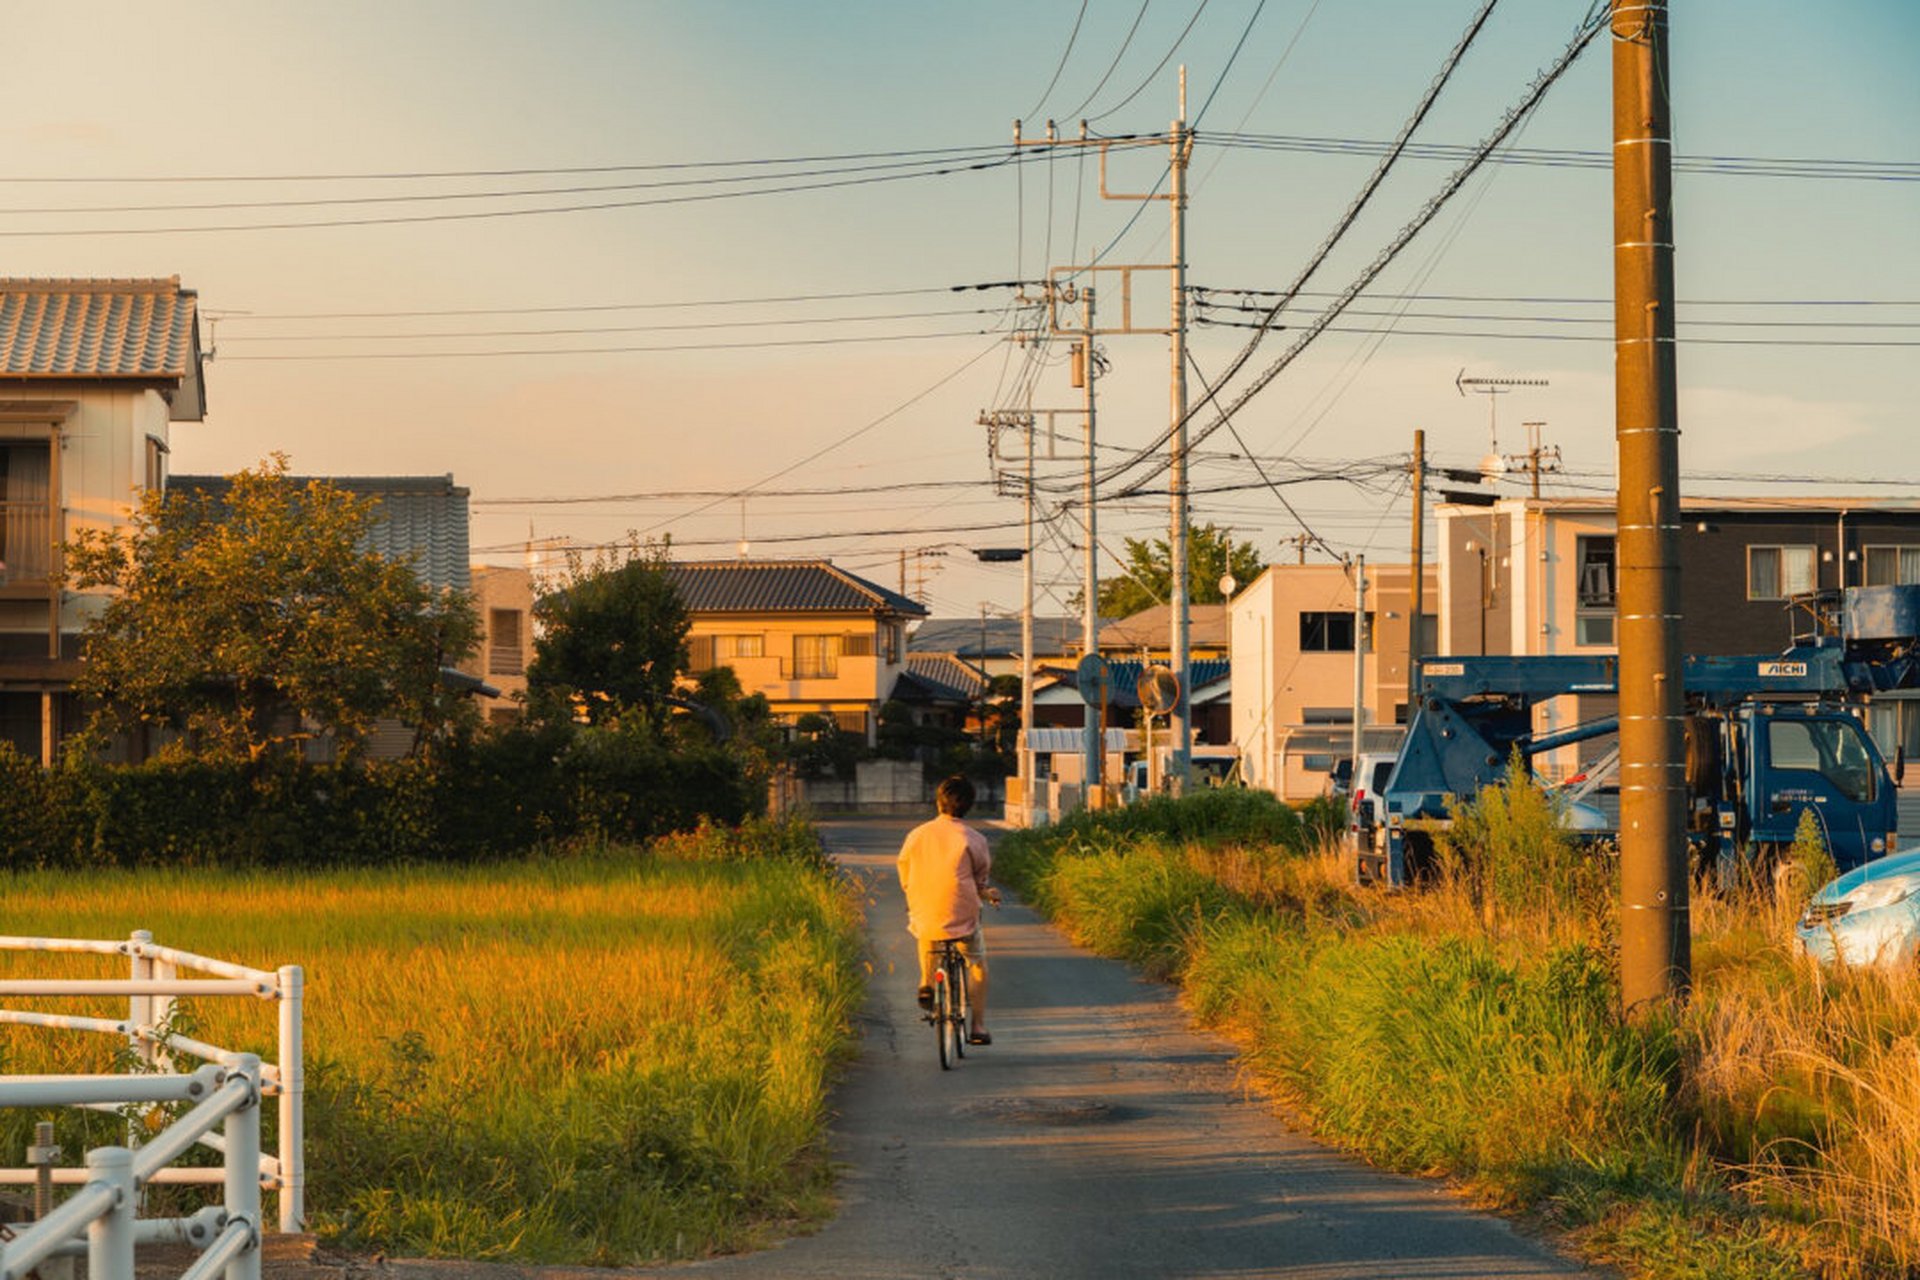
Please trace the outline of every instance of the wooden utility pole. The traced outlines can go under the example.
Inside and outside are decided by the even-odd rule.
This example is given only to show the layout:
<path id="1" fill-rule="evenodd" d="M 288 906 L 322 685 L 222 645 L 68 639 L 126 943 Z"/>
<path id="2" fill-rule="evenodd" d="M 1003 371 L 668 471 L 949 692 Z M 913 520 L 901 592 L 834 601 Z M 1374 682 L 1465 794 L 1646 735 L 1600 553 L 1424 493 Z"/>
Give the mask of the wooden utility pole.
<path id="1" fill-rule="evenodd" d="M 1647 1015 L 1683 996 L 1690 983 L 1690 919 L 1684 800 L 1678 541 L 1679 484 L 1666 0 L 1613 0 L 1611 11 L 1615 203 L 1617 517 L 1622 895 L 1620 924 L 1623 1003 L 1631 1016 Z"/>
<path id="2" fill-rule="evenodd" d="M 1416 429 L 1414 435 L 1411 488 L 1412 492 L 1412 524 L 1410 544 L 1411 576 L 1409 595 L 1409 615 L 1406 670 L 1410 709 L 1419 692 L 1417 676 L 1419 662 L 1422 657 L 1420 632 L 1424 608 L 1424 495 L 1425 471 L 1424 430 Z"/>

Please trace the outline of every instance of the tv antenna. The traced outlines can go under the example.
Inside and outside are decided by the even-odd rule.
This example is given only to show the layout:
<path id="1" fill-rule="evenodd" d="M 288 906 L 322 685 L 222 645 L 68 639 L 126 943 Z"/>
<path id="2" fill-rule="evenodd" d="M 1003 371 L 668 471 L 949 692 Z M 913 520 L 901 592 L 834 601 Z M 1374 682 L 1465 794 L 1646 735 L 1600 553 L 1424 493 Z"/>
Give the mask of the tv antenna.
<path id="1" fill-rule="evenodd" d="M 1549 385 L 1549 380 L 1511 377 L 1467 377 L 1463 367 L 1456 378 L 1456 388 L 1463 397 L 1471 392 L 1489 397 L 1489 413 L 1490 450 L 1482 460 L 1481 469 L 1483 475 L 1490 477 L 1504 471 L 1504 462 L 1500 455 L 1497 434 L 1497 396 L 1508 394 L 1518 387 L 1543 387 Z"/>

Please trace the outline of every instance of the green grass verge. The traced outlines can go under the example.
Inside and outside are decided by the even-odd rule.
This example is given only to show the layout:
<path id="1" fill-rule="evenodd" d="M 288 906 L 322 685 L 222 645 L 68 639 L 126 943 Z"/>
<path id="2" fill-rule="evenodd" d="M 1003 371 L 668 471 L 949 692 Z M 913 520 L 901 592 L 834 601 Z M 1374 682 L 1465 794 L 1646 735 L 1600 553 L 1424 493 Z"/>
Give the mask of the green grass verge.
<path id="1" fill-rule="evenodd" d="M 743 837 L 715 830 L 662 842 L 651 855 L 628 850 L 482 867 L 378 870 L 275 877 L 204 872 L 38 873 L 7 878 L 2 932 L 114 938 L 142 926 L 170 945 L 266 967 L 299 962 L 307 974 L 309 1201 L 315 1229 L 337 1243 L 414 1255 L 606 1264 L 701 1256 L 740 1248 L 825 1215 L 831 1183 L 822 1145 L 827 1087 L 851 1045 L 851 1016 L 862 994 L 858 902 L 822 863 L 811 832 L 769 827 Z M 107 1069 L 113 1048 L 106 1038 L 8 1028 L 0 1070 Z M 273 1056 L 272 1007 L 201 999 L 191 1003 L 193 1036 Z M 86 1122 L 62 1112 L 60 1140 L 69 1150 L 116 1139 L 110 1116 Z M 7 972 L 113 973 L 97 961 L 7 958 Z M 18 1152 L 33 1116 L 0 1112 L 0 1143 Z M 112 1003 L 67 1001 L 63 1011 L 112 1014 Z"/>
<path id="2" fill-rule="evenodd" d="M 1690 1101 L 1672 1096 L 1670 1082 L 1691 1041 L 1675 1024 L 1629 1025 L 1618 1016 L 1617 985 L 1607 950 L 1578 940 L 1543 947 L 1506 944 L 1463 921 L 1458 929 L 1330 881 L 1345 873 L 1318 850 L 1316 827 L 1262 794 L 1181 801 L 1181 814 L 1081 818 L 1071 825 L 1011 834 L 997 856 L 996 869 L 1083 944 L 1178 981 L 1199 1021 L 1235 1039 L 1253 1073 L 1323 1137 L 1391 1169 L 1458 1180 L 1479 1200 L 1536 1215 L 1572 1232 L 1583 1253 L 1645 1276 L 1763 1278 L 1809 1275 L 1809 1241 L 1790 1213 L 1765 1214 L 1741 1197 L 1690 1141 Z M 1249 842 L 1243 832 L 1256 826 L 1279 837 Z"/>

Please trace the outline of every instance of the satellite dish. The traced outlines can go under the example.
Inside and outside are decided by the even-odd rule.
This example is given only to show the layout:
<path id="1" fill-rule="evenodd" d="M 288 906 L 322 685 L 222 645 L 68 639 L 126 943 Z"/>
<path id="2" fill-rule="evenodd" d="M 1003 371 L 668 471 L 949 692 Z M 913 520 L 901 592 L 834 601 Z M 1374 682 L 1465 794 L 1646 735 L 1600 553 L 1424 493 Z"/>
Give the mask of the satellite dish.
<path id="1" fill-rule="evenodd" d="M 1503 474 L 1506 470 L 1505 463 L 1501 455 L 1490 452 L 1481 459 L 1479 465 L 1480 475 L 1483 481 L 1490 481 Z"/>
<path id="2" fill-rule="evenodd" d="M 1231 573 L 1225 573 L 1218 581 L 1219 590 L 1224 598 L 1231 599 L 1238 585 L 1236 580 Z"/>
<path id="3" fill-rule="evenodd" d="M 1180 691 L 1180 684 L 1174 672 L 1168 667 L 1156 665 L 1142 673 L 1136 686 L 1136 691 L 1143 707 L 1151 714 L 1164 714 L 1172 711 L 1178 702 Z"/>

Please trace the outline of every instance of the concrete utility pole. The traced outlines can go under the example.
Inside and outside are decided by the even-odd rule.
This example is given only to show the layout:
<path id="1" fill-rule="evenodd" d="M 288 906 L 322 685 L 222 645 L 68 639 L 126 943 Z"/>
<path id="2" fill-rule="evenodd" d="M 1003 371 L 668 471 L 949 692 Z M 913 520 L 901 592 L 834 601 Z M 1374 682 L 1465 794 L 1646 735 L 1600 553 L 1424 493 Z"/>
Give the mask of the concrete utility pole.
<path id="1" fill-rule="evenodd" d="M 1096 394 L 1097 362 L 1094 349 L 1095 319 L 1095 292 L 1091 287 L 1080 290 L 1085 322 L 1079 358 L 1079 370 L 1086 395 L 1084 402 L 1086 455 L 1083 506 L 1085 535 L 1084 560 L 1083 645 L 1085 654 L 1098 656 L 1098 576 L 1096 454 Z M 1095 806 L 1094 796 L 1102 781 L 1104 707 L 1087 706 L 1083 713 L 1084 793 L 1088 809 Z"/>
<path id="2" fill-rule="evenodd" d="M 1032 736 L 1033 720 L 1035 544 L 1034 535 L 1034 421 L 1029 402 L 1026 427 L 1026 455 L 1024 485 L 1024 512 L 1025 552 L 1023 563 L 1022 637 L 1019 766 L 1022 793 L 1028 816 L 1024 825 L 1033 826 L 1034 792 L 1037 783 Z"/>
<path id="3" fill-rule="evenodd" d="M 1186 124 L 1186 68 L 1181 66 L 1179 80 L 1179 118 L 1174 121 L 1169 132 L 1170 159 L 1171 333 L 1171 409 L 1173 432 L 1170 444 L 1170 655 L 1178 688 L 1171 714 L 1170 772 L 1172 794 L 1182 794 L 1191 769 L 1192 722 L 1190 693 L 1191 675 L 1189 554 L 1188 530 L 1186 329 L 1184 223 L 1186 204 L 1186 175 L 1192 143 Z"/>
<path id="4" fill-rule="evenodd" d="M 1630 1015 L 1643 1015 L 1683 996 L 1690 983 L 1690 909 L 1685 838 L 1678 542 L 1679 484 L 1666 0 L 1613 0 L 1611 11 L 1615 202 L 1617 518 L 1622 880 L 1621 944 L 1623 1002 Z"/>
<path id="5" fill-rule="evenodd" d="M 1025 138 L 1020 120 L 1014 124 L 1014 146 L 1095 147 L 1099 152 L 1099 194 L 1102 199 L 1136 202 L 1166 200 L 1171 206 L 1171 262 L 1162 264 L 1124 264 L 1096 262 L 1081 266 L 1049 269 L 1048 291 L 1053 332 L 1064 332 L 1052 305 L 1059 299 L 1072 300 L 1059 281 L 1118 274 L 1118 320 L 1102 330 L 1092 323 L 1090 307 L 1083 327 L 1089 350 L 1093 337 L 1103 334 L 1167 333 L 1171 339 L 1171 409 L 1174 427 L 1170 436 L 1170 643 L 1172 665 L 1181 690 L 1173 714 L 1172 769 L 1176 788 L 1190 767 L 1191 744 L 1189 570 L 1187 560 L 1188 505 L 1187 500 L 1185 241 L 1186 172 L 1194 138 L 1186 123 L 1185 67 L 1181 67 L 1179 115 L 1167 135 L 1091 138 L 1086 120 L 1081 120 L 1078 138 L 1061 139 L 1052 120 L 1043 139 Z M 1157 146 L 1164 140 L 1170 147 L 1169 189 L 1127 193 L 1108 188 L 1107 158 L 1110 148 Z M 1171 276 L 1171 320 L 1165 328 L 1135 321 L 1132 311 L 1134 273 L 1165 270 Z"/>
<path id="6" fill-rule="evenodd" d="M 1354 592 L 1353 632 L 1354 656 L 1351 755 L 1350 794 L 1362 785 L 1358 772 L 1363 746 L 1363 734 L 1366 712 L 1364 697 L 1364 664 L 1366 647 L 1365 556 L 1355 557 L 1353 582 Z"/>
<path id="7" fill-rule="evenodd" d="M 1412 524 L 1410 544 L 1411 578 L 1409 593 L 1409 616 L 1407 672 L 1409 704 L 1418 695 L 1417 678 L 1418 664 L 1422 657 L 1420 631 L 1424 608 L 1424 496 L 1425 472 L 1424 431 L 1416 428 L 1414 435 L 1411 488 L 1412 492 Z"/>

